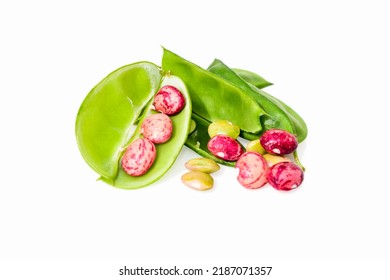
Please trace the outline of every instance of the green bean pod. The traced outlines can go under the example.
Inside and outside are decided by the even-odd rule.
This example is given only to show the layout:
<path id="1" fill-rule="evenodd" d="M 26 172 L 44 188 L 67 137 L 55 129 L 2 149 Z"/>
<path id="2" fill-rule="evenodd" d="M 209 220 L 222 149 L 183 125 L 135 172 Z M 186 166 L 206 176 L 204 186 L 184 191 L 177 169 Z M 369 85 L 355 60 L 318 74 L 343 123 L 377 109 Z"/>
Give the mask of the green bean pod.
<path id="1" fill-rule="evenodd" d="M 233 71 L 243 79 L 247 82 L 261 89 L 271 85 L 273 85 L 274 84 L 270 82 L 265 79 L 259 75 L 251 71 L 246 70 L 237 68 L 232 68 Z"/>
<path id="2" fill-rule="evenodd" d="M 262 129 L 260 117 L 265 114 L 264 110 L 259 105 L 254 98 L 245 93 L 240 87 L 238 87 L 230 81 L 208 71 L 186 60 L 166 49 L 163 50 L 162 67 L 165 71 L 171 71 L 173 75 L 179 76 L 186 84 L 190 93 L 193 107 L 193 112 L 205 119 L 212 122 L 219 120 L 227 120 L 239 126 L 241 130 L 252 133 L 259 133 Z"/>
<path id="3" fill-rule="evenodd" d="M 115 178 L 119 167 L 118 162 L 124 149 L 125 149 L 131 136 L 132 127 L 137 121 L 142 112 L 158 89 L 162 79 L 162 75 L 160 69 L 154 64 L 147 62 L 139 62 L 124 66 L 114 71 L 108 75 L 101 81 L 88 93 L 79 109 L 76 120 L 75 133 L 80 152 L 84 159 L 90 166 L 94 170 L 103 177 L 108 178 Z"/>
<path id="4" fill-rule="evenodd" d="M 187 88 L 180 78 L 172 75 L 164 75 L 160 68 L 149 62 L 140 62 L 121 67 L 110 74 L 94 87 L 84 100 L 79 110 L 76 121 L 76 137 L 80 152 L 85 160 L 100 176 L 101 180 L 115 187 L 126 189 L 134 189 L 147 186 L 159 179 L 167 172 L 175 161 L 186 141 L 188 134 L 191 117 L 191 101 Z M 151 109 L 153 102 L 153 98 L 157 91 L 164 85 L 172 85 L 179 89 L 185 98 L 186 104 L 183 110 L 178 114 L 171 117 L 173 132 L 168 142 L 156 145 L 156 159 L 148 172 L 141 176 L 136 177 L 128 175 L 121 167 L 121 159 L 127 148 L 132 142 L 141 137 L 141 126 L 144 119 L 151 114 L 156 113 Z"/>
<path id="5" fill-rule="evenodd" d="M 258 139 L 261 134 L 265 131 L 272 128 L 277 128 L 286 130 L 296 135 L 300 143 L 307 137 L 307 126 L 301 117 L 290 107 L 281 101 L 253 85 L 250 82 L 264 87 L 263 77 L 252 75 L 248 80 L 248 82 L 244 79 L 249 76 L 245 74 L 242 78 L 238 73 L 243 73 L 241 69 L 237 73 L 224 64 L 221 60 L 215 59 L 212 64 L 208 68 L 209 71 L 229 81 L 241 89 L 258 103 L 266 113 L 260 117 L 261 122 L 264 129 L 259 133 L 254 134 L 243 131 L 241 135 L 244 139 L 253 140 Z"/>
<path id="6" fill-rule="evenodd" d="M 293 127 L 299 143 L 303 142 L 306 138 L 308 133 L 307 126 L 305 122 L 301 116 L 297 113 L 289 106 L 280 100 L 264 91 L 251 85 L 252 88 L 261 95 L 266 97 L 276 105 L 277 105 L 279 109 L 283 111 L 284 113 L 289 119 Z M 256 137 L 258 136 L 257 134 Z"/>

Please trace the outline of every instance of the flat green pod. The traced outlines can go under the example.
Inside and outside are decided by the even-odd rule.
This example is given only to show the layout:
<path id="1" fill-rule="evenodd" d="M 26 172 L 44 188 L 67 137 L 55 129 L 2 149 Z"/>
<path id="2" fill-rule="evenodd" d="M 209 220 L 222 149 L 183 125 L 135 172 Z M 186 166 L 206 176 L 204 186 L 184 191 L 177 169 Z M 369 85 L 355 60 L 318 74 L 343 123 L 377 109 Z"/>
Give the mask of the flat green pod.
<path id="1" fill-rule="evenodd" d="M 191 101 L 187 90 L 184 84 L 179 78 L 172 76 L 164 76 L 160 68 L 151 62 L 137 62 L 120 68 L 112 72 L 94 87 L 85 98 L 77 114 L 75 130 L 77 143 L 81 154 L 90 167 L 100 175 L 100 179 L 116 187 L 128 189 L 143 187 L 152 183 L 165 174 L 171 166 L 182 148 L 187 137 L 191 115 Z M 168 84 L 173 85 L 181 91 L 187 101 L 183 111 L 171 118 L 175 130 L 167 143 L 157 145 L 157 157 L 151 169 L 145 174 L 139 177 L 133 177 L 125 173 L 121 167 L 121 159 L 127 147 L 131 142 L 140 137 L 140 127 L 144 118 L 154 112 L 150 109 L 155 94 L 162 86 Z"/>
<path id="2" fill-rule="evenodd" d="M 252 85 L 250 86 L 260 95 L 262 95 L 268 98 L 284 112 L 291 122 L 294 127 L 297 138 L 299 143 L 303 142 L 306 138 L 308 133 L 308 129 L 306 123 L 300 115 L 294 110 L 289 106 L 282 101 L 273 96 L 269 94 L 263 90 Z"/>
<path id="3" fill-rule="evenodd" d="M 277 128 L 289 131 L 290 132 L 297 136 L 299 142 L 301 142 L 307 137 L 307 128 L 305 123 L 301 117 L 297 113 L 284 103 L 261 89 L 264 85 L 264 80 L 261 76 L 245 70 L 239 70 L 238 73 L 224 64 L 221 60 L 215 59 L 212 64 L 208 68 L 208 70 L 225 79 L 233 83 L 258 102 L 259 106 L 261 106 L 266 113 L 267 114 L 262 115 L 260 119 L 264 130 L 256 134 L 245 132 L 245 131 L 241 133 L 242 137 L 251 140 L 258 139 L 264 131 L 273 128 Z M 254 86 L 252 82 L 256 85 L 259 85 L 260 88 Z M 240 73 L 245 75 L 241 76 L 240 77 Z"/>
<path id="4" fill-rule="evenodd" d="M 164 78 L 160 87 L 167 85 L 171 85 L 179 89 L 185 98 L 186 104 L 182 111 L 178 114 L 170 117 L 173 127 L 171 138 L 167 142 L 160 144 L 155 144 L 157 153 L 156 158 L 151 168 L 144 175 L 137 177 L 130 176 L 120 168 L 116 177 L 111 181 L 104 178 L 100 178 L 116 187 L 126 189 L 134 189 L 146 186 L 160 179 L 170 168 L 174 163 L 187 139 L 190 128 L 191 115 L 192 109 L 190 97 L 187 88 L 180 78 L 172 75 L 167 75 Z M 141 125 L 144 119 L 151 114 L 157 113 L 155 111 L 148 109 L 152 106 L 153 100 L 152 99 L 145 110 L 141 117 L 138 125 L 129 143 L 141 137 Z"/>
<path id="5" fill-rule="evenodd" d="M 186 84 L 190 93 L 193 107 L 193 112 L 205 119 L 211 122 L 219 120 L 227 120 L 239 126 L 241 130 L 253 133 L 261 132 L 262 128 L 260 121 L 260 116 L 266 113 L 263 110 L 254 99 L 243 92 L 243 90 L 229 81 L 218 76 L 204 69 L 166 49 L 164 49 L 162 61 L 162 68 L 166 71 L 170 71 L 175 75 L 179 76 Z"/>
<path id="6" fill-rule="evenodd" d="M 118 171 L 118 161 L 130 138 L 132 127 L 146 106 L 159 88 L 162 77 L 160 70 L 156 65 L 148 62 L 139 62 L 124 66 L 112 72 L 96 85 L 87 95 L 79 109 L 76 120 L 76 137 L 80 152 L 85 160 L 90 166 L 94 170 L 103 177 L 110 178 L 114 178 Z"/>
<path id="7" fill-rule="evenodd" d="M 268 81 L 258 74 L 248 70 L 236 68 L 232 68 L 233 71 L 243 79 L 247 82 L 250 83 L 260 89 L 274 84 Z"/>
<path id="8" fill-rule="evenodd" d="M 307 136 L 308 131 L 307 126 L 305 122 L 301 116 L 289 106 L 280 100 L 261 89 L 267 86 L 267 81 L 259 75 L 253 72 L 246 70 L 234 68 L 232 70 L 245 81 L 252 86 L 250 87 L 259 94 L 264 96 L 268 98 L 282 110 L 285 111 L 284 112 L 294 125 L 296 134 L 299 142 L 304 141 Z M 269 84 L 272 85 L 272 83 Z"/>

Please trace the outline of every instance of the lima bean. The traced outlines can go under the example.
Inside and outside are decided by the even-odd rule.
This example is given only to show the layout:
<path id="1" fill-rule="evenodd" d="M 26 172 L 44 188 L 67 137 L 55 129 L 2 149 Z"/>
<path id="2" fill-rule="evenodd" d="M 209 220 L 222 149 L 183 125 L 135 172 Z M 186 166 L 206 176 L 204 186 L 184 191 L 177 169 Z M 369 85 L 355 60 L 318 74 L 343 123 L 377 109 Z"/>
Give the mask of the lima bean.
<path id="1" fill-rule="evenodd" d="M 259 139 L 258 139 L 248 142 L 248 144 L 246 146 L 246 151 L 258 152 L 258 153 L 263 155 L 264 154 L 266 153 L 265 149 L 262 146 Z"/>
<path id="2" fill-rule="evenodd" d="M 188 160 L 185 164 L 186 168 L 192 171 L 197 171 L 207 173 L 212 173 L 217 171 L 221 168 L 219 166 L 214 160 L 206 158 L 196 158 Z"/>
<path id="3" fill-rule="evenodd" d="M 225 120 L 219 120 L 214 122 L 213 122 L 209 125 L 208 129 L 208 133 L 211 138 L 217 135 L 226 135 L 234 139 L 238 138 L 238 137 L 240 133 L 240 128 L 229 121 Z"/>
<path id="4" fill-rule="evenodd" d="M 208 190 L 212 188 L 214 184 L 214 181 L 212 177 L 208 174 L 203 172 L 195 171 L 191 171 L 189 172 L 184 174 L 181 179 L 184 184 L 189 187 L 196 190 L 203 191 Z"/>

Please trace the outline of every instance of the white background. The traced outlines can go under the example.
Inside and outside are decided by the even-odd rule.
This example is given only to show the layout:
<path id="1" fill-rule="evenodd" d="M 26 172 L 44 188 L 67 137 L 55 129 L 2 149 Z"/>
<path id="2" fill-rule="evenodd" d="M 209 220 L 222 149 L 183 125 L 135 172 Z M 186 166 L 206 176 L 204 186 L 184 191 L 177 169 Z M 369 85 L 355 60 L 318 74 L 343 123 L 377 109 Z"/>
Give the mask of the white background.
<path id="1" fill-rule="evenodd" d="M 302 260 L 363 261 L 390 260 L 389 200 L 390 196 L 389 171 L 388 105 L 390 65 L 389 10 L 383 1 L 165 1 L 10 1 L 0 3 L 0 65 L 1 83 L 0 120 L 1 124 L 0 149 L 0 260 L 29 261 L 127 260 L 127 266 L 136 261 L 141 264 L 162 264 L 163 260 L 202 261 L 208 264 L 249 260 L 298 261 Z M 111 71 L 126 64 L 146 59 L 160 65 L 162 53 L 161 45 L 206 68 L 215 57 L 230 66 L 253 70 L 275 84 L 266 91 L 291 105 L 306 120 L 309 130 L 309 137 L 299 148 L 301 159 L 307 169 L 303 185 L 294 192 L 278 192 L 269 186 L 255 191 L 246 190 L 237 183 L 234 169 L 224 168 L 214 175 L 215 188 L 208 192 L 195 192 L 180 183 L 185 161 L 197 155 L 185 147 L 174 166 L 161 181 L 149 187 L 133 191 L 118 190 L 96 180 L 97 176 L 81 158 L 75 139 L 74 124 L 79 106 L 90 89 Z"/>

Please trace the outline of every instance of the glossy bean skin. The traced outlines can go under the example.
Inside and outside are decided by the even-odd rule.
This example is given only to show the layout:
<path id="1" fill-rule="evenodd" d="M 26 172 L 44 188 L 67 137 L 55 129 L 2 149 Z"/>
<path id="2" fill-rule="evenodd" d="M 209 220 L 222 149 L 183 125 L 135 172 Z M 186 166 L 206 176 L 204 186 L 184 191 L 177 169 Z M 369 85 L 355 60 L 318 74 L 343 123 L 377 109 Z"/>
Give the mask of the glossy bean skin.
<path id="1" fill-rule="evenodd" d="M 264 155 L 266 152 L 265 150 L 260 143 L 260 141 L 261 140 L 257 139 L 249 142 L 248 143 L 246 147 L 246 151 L 250 151 L 257 152 L 260 154 Z"/>
<path id="2" fill-rule="evenodd" d="M 220 167 L 214 160 L 206 158 L 196 158 L 188 160 L 185 164 L 185 166 L 188 170 L 193 171 L 197 171 L 207 173 L 209 174 L 217 171 L 221 168 Z"/>
<path id="3" fill-rule="evenodd" d="M 234 139 L 238 138 L 238 137 L 240 133 L 240 128 L 229 121 L 225 120 L 219 120 L 214 122 L 213 122 L 209 125 L 208 130 L 209 135 L 211 138 L 217 135 L 226 135 Z"/>
<path id="4" fill-rule="evenodd" d="M 214 184 L 214 181 L 212 177 L 207 173 L 196 171 L 192 171 L 185 173 L 181 178 L 182 182 L 187 186 L 195 190 L 202 191 L 208 190 L 212 188 Z"/>
<path id="5" fill-rule="evenodd" d="M 142 124 L 141 128 L 141 132 L 143 136 L 151 141 L 156 144 L 166 143 L 171 138 L 172 132 L 172 122 L 170 118 L 166 115 L 162 113 L 158 114 L 153 114 L 145 118 Z"/>
<path id="6" fill-rule="evenodd" d="M 207 147 L 210 152 L 215 156 L 221 159 L 228 161 L 236 161 L 244 152 L 244 150 L 239 142 L 232 138 L 228 136 L 224 135 L 217 135 L 215 136 L 209 140 Z"/>
<path id="7" fill-rule="evenodd" d="M 265 115 L 264 111 L 254 99 L 243 92 L 243 90 L 230 82 L 188 61 L 168 50 L 164 48 L 162 63 L 162 67 L 165 71 L 169 71 L 173 74 L 179 76 L 186 84 L 191 95 L 191 99 L 194 113 L 211 122 L 219 120 L 226 120 L 230 121 L 236 125 L 242 130 L 253 133 L 257 133 L 261 131 L 260 116 Z"/>
<path id="8" fill-rule="evenodd" d="M 236 162 L 227 161 L 214 156 L 208 149 L 207 145 L 210 139 L 211 139 L 208 133 L 208 129 L 210 122 L 192 112 L 192 119 L 195 123 L 194 130 L 189 134 L 187 139 L 185 145 L 203 157 L 211 159 L 218 163 L 222 164 L 226 166 L 234 167 Z"/>
<path id="9" fill-rule="evenodd" d="M 239 173 L 237 178 L 240 184 L 246 188 L 251 189 L 256 189 L 264 186 L 267 182 L 268 165 L 264 159 L 259 153 L 255 152 L 245 152 L 238 160 L 235 167 L 239 169 Z"/>
<path id="10" fill-rule="evenodd" d="M 170 85 L 169 85 L 162 87 L 155 96 L 153 104 L 156 110 L 170 116 L 178 114 L 184 107 L 185 105 L 185 99 L 182 93 L 176 88 Z"/>
<path id="11" fill-rule="evenodd" d="M 133 142 L 128 146 L 124 155 L 122 159 L 122 167 L 125 172 L 131 176 L 140 176 L 146 173 L 150 168 L 154 162 L 156 155 L 156 148 L 152 141 L 145 139 L 139 138 Z"/>
<path id="12" fill-rule="evenodd" d="M 302 170 L 295 164 L 291 162 L 281 162 L 276 164 L 271 167 L 267 177 L 268 177 L 268 181 L 275 189 L 285 191 L 289 191 L 294 189 L 300 186 L 304 178 L 304 174 Z"/>
<path id="13" fill-rule="evenodd" d="M 270 129 L 263 133 L 260 139 L 260 142 L 264 149 L 269 153 L 279 155 L 284 155 L 289 154 L 295 151 L 298 146 L 298 142 L 295 136 L 287 131 L 279 129 Z"/>

